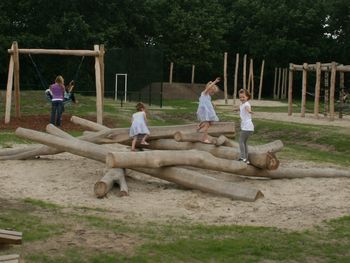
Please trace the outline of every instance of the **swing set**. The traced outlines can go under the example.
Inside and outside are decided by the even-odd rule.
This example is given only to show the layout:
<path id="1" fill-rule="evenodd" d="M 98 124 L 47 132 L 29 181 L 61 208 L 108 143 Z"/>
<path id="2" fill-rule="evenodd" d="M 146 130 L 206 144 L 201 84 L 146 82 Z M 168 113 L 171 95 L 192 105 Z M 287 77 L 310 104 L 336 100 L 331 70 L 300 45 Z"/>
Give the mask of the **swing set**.
<path id="1" fill-rule="evenodd" d="M 46 82 L 33 59 L 32 60 L 31 54 L 60 55 L 81 56 L 82 58 L 76 72 L 75 78 L 77 78 L 80 68 L 85 56 L 90 56 L 95 57 L 95 74 L 96 96 L 96 115 L 97 123 L 103 124 L 103 108 L 104 86 L 104 56 L 105 52 L 104 45 L 94 45 L 94 50 L 76 50 L 54 49 L 19 49 L 16 40 L 12 44 L 11 49 L 8 49 L 8 53 L 10 54 L 10 58 L 6 93 L 5 114 L 5 124 L 10 123 L 12 94 L 12 88 L 14 90 L 15 115 L 18 119 L 21 115 L 20 108 L 20 84 L 19 79 L 20 75 L 19 64 L 19 54 L 28 54 L 40 79 L 41 84 L 46 90 L 48 86 Z"/>

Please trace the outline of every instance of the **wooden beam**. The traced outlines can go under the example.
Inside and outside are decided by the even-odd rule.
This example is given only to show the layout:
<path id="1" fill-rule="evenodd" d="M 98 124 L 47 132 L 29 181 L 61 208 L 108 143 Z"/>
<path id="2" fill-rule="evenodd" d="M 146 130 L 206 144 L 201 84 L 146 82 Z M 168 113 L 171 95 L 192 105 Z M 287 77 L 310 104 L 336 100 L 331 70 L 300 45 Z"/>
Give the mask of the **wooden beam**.
<path id="1" fill-rule="evenodd" d="M 91 51 L 93 50 L 74 50 L 56 49 L 18 49 L 19 54 L 34 54 L 55 55 L 59 55 L 78 56 L 99 56 L 99 51 L 97 50 Z M 15 52 L 11 49 L 8 49 L 8 53 L 12 55 Z"/>
<path id="2" fill-rule="evenodd" d="M 191 80 L 191 84 L 194 84 L 195 72 L 195 65 L 192 65 Z"/>
<path id="3" fill-rule="evenodd" d="M 101 86 L 102 104 L 102 110 L 104 107 L 104 103 L 105 85 L 105 80 L 104 71 L 105 73 L 104 61 L 105 49 L 103 44 L 100 45 L 99 53 L 99 57 L 98 55 L 100 66 L 100 76 Z"/>
<path id="4" fill-rule="evenodd" d="M 302 78 L 302 93 L 301 110 L 301 117 L 305 117 L 306 107 L 307 84 L 307 63 L 304 63 L 304 68 Z"/>
<path id="5" fill-rule="evenodd" d="M 18 254 L 11 254 L 9 255 L 1 255 L 0 258 L 0 263 L 19 263 L 20 257 Z"/>
<path id="6" fill-rule="evenodd" d="M 335 97 L 335 93 L 336 75 L 336 63 L 334 62 L 332 62 L 331 71 L 330 89 L 330 95 L 329 100 L 330 106 L 329 110 L 330 114 L 330 120 L 333 121 L 335 117 L 335 101 L 334 103 Z"/>
<path id="7" fill-rule="evenodd" d="M 14 62 L 13 55 L 11 55 L 10 58 L 8 74 L 7 85 L 6 98 L 5 117 L 5 124 L 7 124 L 10 122 L 11 112 L 12 94 L 13 83 L 14 67 Z"/>
<path id="8" fill-rule="evenodd" d="M 228 103 L 227 86 L 227 57 L 228 53 L 226 52 L 224 52 L 224 67 L 223 69 L 224 73 L 223 71 L 224 79 L 224 93 L 225 105 L 229 104 Z"/>
<path id="9" fill-rule="evenodd" d="M 103 107 L 102 96 L 101 77 L 101 72 L 99 56 L 98 58 L 96 55 L 95 60 L 95 75 L 96 95 L 96 113 L 97 123 L 99 124 L 103 124 Z M 94 50 L 97 52 L 99 52 L 99 45 L 94 45 Z"/>
<path id="10" fill-rule="evenodd" d="M 245 91 L 247 87 L 246 86 L 246 76 L 247 60 L 247 54 L 244 54 L 243 61 L 243 88 Z"/>
<path id="11" fill-rule="evenodd" d="M 259 91 L 258 96 L 258 100 L 261 100 L 262 88 L 263 84 L 264 68 L 265 64 L 265 60 L 262 61 L 260 76 Z"/>
<path id="12" fill-rule="evenodd" d="M 14 84 L 15 110 L 15 115 L 18 119 L 21 115 L 20 108 L 20 88 L 19 61 L 18 44 L 15 40 L 15 42 L 13 42 L 13 50 L 14 70 Z"/>
<path id="13" fill-rule="evenodd" d="M 169 78 L 169 84 L 172 84 L 173 80 L 173 71 L 174 63 L 172 62 L 170 63 Z"/>
<path id="14" fill-rule="evenodd" d="M 289 76 L 288 81 L 289 79 L 288 90 L 288 115 L 291 116 L 293 111 L 293 72 L 290 68 L 289 70 Z"/>
<path id="15" fill-rule="evenodd" d="M 317 119 L 319 116 L 319 102 L 320 96 L 321 72 L 321 64 L 322 63 L 318 62 L 316 64 L 316 76 L 315 91 L 314 108 L 314 115 Z"/>
<path id="16" fill-rule="evenodd" d="M 13 231 L 6 230 L 0 229 L 0 243 L 5 244 L 21 244 L 22 242 L 22 234 L 21 232 Z"/>
<path id="17" fill-rule="evenodd" d="M 237 53 L 236 56 L 235 70 L 234 77 L 234 84 L 233 101 L 233 105 L 234 107 L 236 103 L 238 84 L 238 76 L 239 60 L 239 53 Z"/>

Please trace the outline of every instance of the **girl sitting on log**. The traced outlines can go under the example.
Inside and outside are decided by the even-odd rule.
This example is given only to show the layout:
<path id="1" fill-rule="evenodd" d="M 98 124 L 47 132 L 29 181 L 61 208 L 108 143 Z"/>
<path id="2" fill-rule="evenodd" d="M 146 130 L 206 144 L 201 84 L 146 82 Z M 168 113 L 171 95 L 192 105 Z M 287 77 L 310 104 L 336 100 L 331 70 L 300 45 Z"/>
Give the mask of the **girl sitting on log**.
<path id="1" fill-rule="evenodd" d="M 199 104 L 197 112 L 197 117 L 200 122 L 198 126 L 197 131 L 201 131 L 205 133 L 203 137 L 202 142 L 207 143 L 212 143 L 208 140 L 208 136 L 207 131 L 213 121 L 219 121 L 219 119 L 214 109 L 213 105 L 211 101 L 211 96 L 218 92 L 219 90 L 218 86 L 216 85 L 220 80 L 219 76 L 213 81 L 209 81 L 206 85 L 206 86 L 199 99 Z"/>
<path id="2" fill-rule="evenodd" d="M 248 150 L 247 141 L 249 137 L 254 131 L 254 126 L 252 120 L 251 114 L 253 113 L 251 109 L 251 106 L 249 102 L 251 96 L 248 90 L 242 88 L 239 92 L 239 98 L 241 102 L 240 108 L 241 128 L 240 136 L 239 140 L 240 152 L 240 156 L 239 161 L 242 161 L 247 163 L 248 164 L 250 163 L 248 159 Z"/>
<path id="3" fill-rule="evenodd" d="M 132 122 L 129 133 L 129 136 L 133 138 L 132 143 L 131 150 L 135 152 L 135 148 L 137 140 L 137 139 L 141 137 L 141 144 L 144 145 L 149 145 L 146 141 L 147 138 L 150 133 L 150 132 L 146 124 L 147 120 L 146 112 L 145 107 L 143 103 L 139 102 L 138 104 L 137 102 L 136 108 L 137 112 L 132 115 Z"/>

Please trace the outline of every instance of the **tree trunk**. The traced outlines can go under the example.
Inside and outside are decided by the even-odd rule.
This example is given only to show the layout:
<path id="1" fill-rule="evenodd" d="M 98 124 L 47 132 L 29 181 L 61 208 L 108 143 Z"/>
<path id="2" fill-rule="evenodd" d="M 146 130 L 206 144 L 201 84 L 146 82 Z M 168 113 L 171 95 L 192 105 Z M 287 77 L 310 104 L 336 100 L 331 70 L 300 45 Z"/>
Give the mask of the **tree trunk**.
<path id="1" fill-rule="evenodd" d="M 99 181 L 95 183 L 94 188 L 95 195 L 99 198 L 101 198 L 107 195 L 107 193 L 111 190 L 115 183 L 118 183 L 120 188 L 120 196 L 127 196 L 128 194 L 128 189 L 125 178 L 125 171 L 124 169 L 112 168 L 114 169 L 109 169 L 107 172 Z"/>
<path id="2" fill-rule="evenodd" d="M 201 132 L 191 133 L 186 133 L 179 131 L 177 131 L 174 135 L 174 139 L 178 142 L 203 142 L 204 140 L 205 133 Z M 218 146 L 223 144 L 226 140 L 226 137 L 222 135 L 221 136 L 217 138 L 209 135 L 207 135 L 207 139 L 213 144 Z"/>
<path id="3" fill-rule="evenodd" d="M 75 124 L 80 125 L 90 130 L 95 131 L 100 131 L 108 129 L 110 129 L 106 126 L 102 125 L 95 122 L 84 119 L 76 116 L 72 116 L 71 118 L 71 122 L 73 122 Z"/>
<path id="4" fill-rule="evenodd" d="M 196 142 L 178 142 L 171 140 L 162 139 L 160 140 L 150 141 L 150 145 L 146 147 L 151 149 L 168 150 L 186 150 L 195 149 L 201 151 L 206 151 L 217 157 L 231 160 L 235 160 L 239 159 L 240 155 L 239 149 L 233 147 L 229 147 L 223 146 L 218 147 L 214 145 L 207 144 Z M 267 152 L 268 149 L 275 150 L 280 149 L 282 144 L 283 145 L 281 141 L 276 141 L 271 143 L 253 148 L 248 148 L 252 150 L 249 154 L 249 159 L 252 165 L 262 169 L 266 169 L 273 170 L 278 168 L 279 162 L 275 155 L 271 152 L 272 153 Z"/>
<path id="5" fill-rule="evenodd" d="M 237 171 L 248 168 L 247 167 L 246 163 L 219 158 L 217 158 L 207 152 L 194 150 L 174 151 L 154 150 L 156 151 L 138 152 L 112 152 L 107 154 L 106 162 L 109 167 L 128 168 L 134 168 L 138 167 L 149 168 L 157 168 L 165 166 L 191 166 L 206 169 L 234 173 Z"/>

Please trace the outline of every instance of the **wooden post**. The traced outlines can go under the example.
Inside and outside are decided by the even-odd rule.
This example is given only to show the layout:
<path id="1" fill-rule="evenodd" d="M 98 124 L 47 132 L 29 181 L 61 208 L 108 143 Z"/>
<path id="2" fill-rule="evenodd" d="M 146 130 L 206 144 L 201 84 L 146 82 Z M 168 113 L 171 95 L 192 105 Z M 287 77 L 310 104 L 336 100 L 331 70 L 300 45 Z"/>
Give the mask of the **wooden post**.
<path id="1" fill-rule="evenodd" d="M 321 64 L 322 63 L 318 62 L 316 64 L 316 77 L 315 92 L 314 109 L 314 115 L 317 119 L 319 116 L 319 102 L 320 92 L 321 74 Z"/>
<path id="2" fill-rule="evenodd" d="M 280 99 L 281 88 L 282 72 L 282 68 L 278 68 L 278 76 L 277 91 L 276 98 L 279 99 Z"/>
<path id="3" fill-rule="evenodd" d="M 293 101 L 292 97 L 293 93 L 293 73 L 292 64 L 289 64 L 289 77 L 288 94 L 288 115 L 291 116 L 293 111 Z"/>
<path id="4" fill-rule="evenodd" d="M 234 82 L 234 86 L 233 101 L 233 105 L 235 105 L 236 104 L 237 92 L 238 79 L 238 75 L 239 59 L 239 53 L 236 53 L 236 60 L 235 69 Z"/>
<path id="5" fill-rule="evenodd" d="M 13 55 L 11 55 L 10 58 L 8 74 L 7 86 L 6 97 L 5 119 L 5 124 L 8 124 L 10 121 L 11 109 L 12 95 L 14 68 L 14 62 Z"/>
<path id="6" fill-rule="evenodd" d="M 192 65 L 192 69 L 191 80 L 191 84 L 194 84 L 195 70 L 195 65 Z"/>
<path id="7" fill-rule="evenodd" d="M 247 56 L 248 55 L 244 54 L 243 61 L 243 89 L 245 90 L 247 88 L 246 85 L 246 72 Z"/>
<path id="8" fill-rule="evenodd" d="M 173 79 L 173 62 L 171 62 L 170 65 L 169 79 L 169 83 L 171 86 Z"/>
<path id="9" fill-rule="evenodd" d="M 306 101 L 307 83 L 307 70 L 308 64 L 306 63 L 304 63 L 303 66 L 302 84 L 302 93 L 301 110 L 301 117 L 305 117 L 306 107 Z"/>
<path id="10" fill-rule="evenodd" d="M 339 78 L 340 84 L 339 101 L 340 105 L 339 106 L 339 118 L 342 118 L 343 116 L 344 99 L 344 87 L 345 89 L 344 82 L 344 72 L 340 72 L 340 80 Z"/>
<path id="11" fill-rule="evenodd" d="M 99 56 L 95 56 L 95 74 L 96 94 L 96 113 L 97 123 L 99 124 L 103 124 L 103 110 L 102 99 L 101 80 L 101 72 Z M 99 45 L 94 45 L 94 49 L 95 51 L 99 51 Z"/>
<path id="12" fill-rule="evenodd" d="M 275 67 L 275 71 L 274 82 L 273 95 L 273 99 L 276 99 L 277 98 L 276 94 L 277 94 L 276 90 L 277 84 L 277 79 L 278 69 L 279 68 Z"/>
<path id="13" fill-rule="evenodd" d="M 15 115 L 18 119 L 21 115 L 20 110 L 20 89 L 19 70 L 19 59 L 18 44 L 15 40 L 13 43 L 13 48 L 14 54 L 13 52 L 14 68 L 14 86 L 15 104 Z"/>
<path id="14" fill-rule="evenodd" d="M 335 98 L 335 93 L 336 75 L 336 63 L 334 62 L 332 62 L 331 69 L 331 74 L 330 91 L 330 96 L 329 100 L 330 104 L 330 120 L 333 121 L 335 117 L 335 102 L 334 104 Z"/>
<path id="15" fill-rule="evenodd" d="M 286 77 L 286 75 L 285 68 L 282 68 L 282 74 L 281 89 L 281 99 L 284 99 L 285 97 L 285 87 L 286 81 L 285 83 Z"/>
<path id="16" fill-rule="evenodd" d="M 105 49 L 103 44 L 101 44 L 100 47 L 99 53 L 100 71 L 101 85 L 102 103 L 102 109 L 104 106 L 104 101 L 105 87 L 104 70 L 104 59 Z"/>
<path id="17" fill-rule="evenodd" d="M 263 83 L 263 79 L 264 69 L 265 62 L 263 59 L 261 67 L 260 79 L 259 88 L 258 100 L 261 100 L 262 88 Z"/>
<path id="18" fill-rule="evenodd" d="M 324 96 L 324 116 L 326 117 L 328 114 L 329 106 L 328 102 L 329 104 L 329 73 L 328 68 L 326 72 L 325 71 L 324 82 L 324 88 L 325 86 L 324 91 L 325 89 Z"/>
<path id="19" fill-rule="evenodd" d="M 224 91 L 225 105 L 229 104 L 228 103 L 227 88 L 227 52 L 224 52 Z"/>
<path id="20" fill-rule="evenodd" d="M 251 94 L 251 98 L 253 101 L 254 97 L 254 81 L 253 64 L 253 59 L 250 59 L 249 77 L 248 83 L 251 83 L 249 84 L 248 85 L 248 92 L 249 90 Z"/>
<path id="21" fill-rule="evenodd" d="M 286 99 L 287 95 L 287 91 L 288 75 L 288 70 L 286 67 L 284 70 L 285 77 L 284 80 L 284 86 L 283 95 L 283 99 Z"/>

